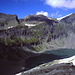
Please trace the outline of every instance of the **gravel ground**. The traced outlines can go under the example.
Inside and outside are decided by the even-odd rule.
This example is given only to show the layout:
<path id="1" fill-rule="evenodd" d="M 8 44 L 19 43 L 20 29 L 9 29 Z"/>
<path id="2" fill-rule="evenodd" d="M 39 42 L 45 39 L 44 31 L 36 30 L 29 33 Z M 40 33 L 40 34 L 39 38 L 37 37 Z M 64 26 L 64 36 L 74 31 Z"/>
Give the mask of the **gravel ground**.
<path id="1" fill-rule="evenodd" d="M 37 70 L 33 70 L 33 71 L 27 73 L 21 74 L 19 75 L 75 75 L 75 66 L 72 65 L 72 63 L 64 63 L 60 64 L 57 64 L 50 66 L 45 67 Z"/>

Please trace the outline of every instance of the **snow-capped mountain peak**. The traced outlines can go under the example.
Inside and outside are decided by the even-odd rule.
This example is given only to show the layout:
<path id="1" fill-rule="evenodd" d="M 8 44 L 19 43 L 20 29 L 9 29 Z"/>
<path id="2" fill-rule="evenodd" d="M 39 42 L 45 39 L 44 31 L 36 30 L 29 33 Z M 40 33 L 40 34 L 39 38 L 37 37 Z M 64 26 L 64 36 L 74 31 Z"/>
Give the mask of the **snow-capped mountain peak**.
<path id="1" fill-rule="evenodd" d="M 70 14 L 62 17 L 61 18 L 57 18 L 57 20 L 60 20 L 67 17 L 72 15 L 73 13 Z"/>

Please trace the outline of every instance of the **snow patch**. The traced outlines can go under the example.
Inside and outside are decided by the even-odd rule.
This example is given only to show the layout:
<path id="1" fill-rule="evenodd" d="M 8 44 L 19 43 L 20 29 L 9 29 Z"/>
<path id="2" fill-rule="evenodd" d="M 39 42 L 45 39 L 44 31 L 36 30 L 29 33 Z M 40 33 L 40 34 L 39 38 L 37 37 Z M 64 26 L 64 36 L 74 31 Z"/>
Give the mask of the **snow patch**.
<path id="1" fill-rule="evenodd" d="M 75 54 L 74 56 L 67 58 L 59 60 L 59 63 L 73 63 L 74 67 L 75 65 Z"/>
<path id="2" fill-rule="evenodd" d="M 70 14 L 60 18 L 57 18 L 57 20 L 59 20 L 60 22 L 60 20 L 73 14 L 73 13 Z"/>
<path id="3" fill-rule="evenodd" d="M 29 28 L 37 25 L 35 24 L 29 24 L 25 23 L 25 26 L 28 26 Z"/>
<path id="4" fill-rule="evenodd" d="M 8 27 L 8 29 L 13 28 L 13 26 L 9 26 L 11 27 Z"/>
<path id="5" fill-rule="evenodd" d="M 22 75 L 22 73 L 17 73 L 19 74 L 15 74 L 18 75 Z"/>

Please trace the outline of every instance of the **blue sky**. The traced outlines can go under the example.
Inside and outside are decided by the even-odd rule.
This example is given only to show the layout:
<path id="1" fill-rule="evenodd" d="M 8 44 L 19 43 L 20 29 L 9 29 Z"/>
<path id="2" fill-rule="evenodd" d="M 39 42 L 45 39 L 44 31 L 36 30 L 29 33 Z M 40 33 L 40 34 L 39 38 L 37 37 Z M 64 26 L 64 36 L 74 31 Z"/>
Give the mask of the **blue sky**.
<path id="1" fill-rule="evenodd" d="M 0 0 L 0 13 L 13 14 L 19 15 L 18 16 L 19 18 L 23 18 L 29 15 L 42 14 L 43 14 L 49 17 L 53 17 L 58 18 L 62 17 L 71 13 L 75 13 L 75 0 Z"/>

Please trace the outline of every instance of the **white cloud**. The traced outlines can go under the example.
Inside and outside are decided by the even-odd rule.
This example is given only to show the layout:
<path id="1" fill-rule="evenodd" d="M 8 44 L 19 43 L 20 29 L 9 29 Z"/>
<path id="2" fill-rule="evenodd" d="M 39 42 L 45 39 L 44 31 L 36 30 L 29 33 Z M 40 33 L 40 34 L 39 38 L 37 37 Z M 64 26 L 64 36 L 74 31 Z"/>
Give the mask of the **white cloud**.
<path id="1" fill-rule="evenodd" d="M 46 4 L 47 4 L 53 7 L 64 8 L 62 7 L 67 8 L 71 8 L 69 9 L 75 8 L 75 0 L 46 0 Z"/>
<path id="2" fill-rule="evenodd" d="M 45 16 L 48 16 L 48 12 L 40 11 L 41 12 L 36 12 L 36 15 L 40 15 L 41 14 Z"/>
<path id="3" fill-rule="evenodd" d="M 58 18 L 62 16 L 61 13 L 60 15 L 58 10 L 56 13 L 54 13 L 50 14 L 51 17 L 55 17 Z"/>

